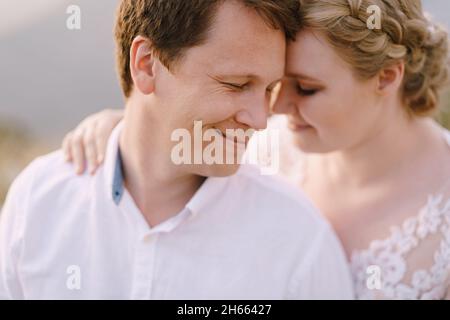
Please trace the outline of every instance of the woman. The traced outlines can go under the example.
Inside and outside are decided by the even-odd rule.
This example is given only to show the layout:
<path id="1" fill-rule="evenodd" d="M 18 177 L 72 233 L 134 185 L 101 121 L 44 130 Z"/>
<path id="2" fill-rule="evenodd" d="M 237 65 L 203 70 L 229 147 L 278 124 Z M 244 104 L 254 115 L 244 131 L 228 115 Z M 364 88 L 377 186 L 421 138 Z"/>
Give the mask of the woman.
<path id="1" fill-rule="evenodd" d="M 302 28 L 295 41 L 288 45 L 286 77 L 283 81 L 273 108 L 274 113 L 286 114 L 287 122 L 283 124 L 274 119 L 272 126 L 286 125 L 290 130 L 289 143 L 283 151 L 289 153 L 282 170 L 301 187 L 334 227 L 346 251 L 353 274 L 357 297 L 363 299 L 439 299 L 450 298 L 450 133 L 435 123 L 430 116 L 437 110 L 438 92 L 448 77 L 448 42 L 446 32 L 426 19 L 419 0 L 303 0 L 301 4 Z M 87 119 L 72 133 L 67 136 L 63 144 L 67 157 L 78 165 L 79 174 L 83 172 L 84 154 L 93 173 L 102 160 L 107 139 L 112 129 L 121 118 L 121 111 L 107 111 Z M 376 4 L 382 12 L 381 29 L 368 29 L 368 6 Z"/>

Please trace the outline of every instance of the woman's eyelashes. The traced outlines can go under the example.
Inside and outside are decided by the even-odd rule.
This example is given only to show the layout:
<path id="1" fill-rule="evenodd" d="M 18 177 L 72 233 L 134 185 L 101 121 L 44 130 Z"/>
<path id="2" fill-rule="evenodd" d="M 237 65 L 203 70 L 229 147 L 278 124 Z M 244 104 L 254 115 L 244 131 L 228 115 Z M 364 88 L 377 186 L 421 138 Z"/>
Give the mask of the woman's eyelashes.
<path id="1" fill-rule="evenodd" d="M 299 95 L 304 96 L 312 96 L 318 92 L 319 90 L 320 89 L 305 86 L 300 84 L 297 84 L 296 86 L 297 92 Z"/>

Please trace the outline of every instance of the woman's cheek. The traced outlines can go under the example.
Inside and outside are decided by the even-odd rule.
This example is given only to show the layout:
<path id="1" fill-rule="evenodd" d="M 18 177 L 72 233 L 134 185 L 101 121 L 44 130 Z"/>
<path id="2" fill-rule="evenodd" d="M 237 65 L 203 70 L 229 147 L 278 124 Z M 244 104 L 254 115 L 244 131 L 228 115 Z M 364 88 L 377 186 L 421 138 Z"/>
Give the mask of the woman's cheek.
<path id="1" fill-rule="evenodd" d="M 305 104 L 301 114 L 306 122 L 317 129 L 321 129 L 325 127 L 325 128 L 332 123 L 333 117 L 334 117 L 333 112 L 327 105 L 325 101 L 321 101 L 320 99 L 316 99 L 313 103 Z"/>

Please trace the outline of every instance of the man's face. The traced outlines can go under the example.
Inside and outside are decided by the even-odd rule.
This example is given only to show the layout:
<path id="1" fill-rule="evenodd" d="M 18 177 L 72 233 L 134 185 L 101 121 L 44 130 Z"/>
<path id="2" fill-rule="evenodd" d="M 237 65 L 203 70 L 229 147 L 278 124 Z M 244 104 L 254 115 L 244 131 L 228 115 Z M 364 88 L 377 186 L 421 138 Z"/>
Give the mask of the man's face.
<path id="1" fill-rule="evenodd" d="M 266 128 L 272 89 L 283 76 L 285 60 L 286 40 L 283 32 L 271 29 L 256 12 L 236 2 L 227 1 L 218 8 L 217 15 L 205 44 L 187 50 L 182 58 L 175 66 L 175 71 L 171 73 L 166 69 L 160 68 L 158 77 L 156 77 L 154 98 L 160 106 L 160 119 L 166 123 L 169 130 L 184 128 L 194 134 L 194 121 L 203 121 L 203 132 L 211 128 L 225 135 L 227 129 L 260 130 Z M 233 165 L 194 165 L 185 167 L 191 173 L 206 176 L 225 176 L 235 173 L 239 166 L 236 156 Z M 224 145 L 245 149 L 246 144 L 233 141 L 217 135 Z M 168 135 L 168 141 L 173 147 L 178 143 L 170 142 Z"/>

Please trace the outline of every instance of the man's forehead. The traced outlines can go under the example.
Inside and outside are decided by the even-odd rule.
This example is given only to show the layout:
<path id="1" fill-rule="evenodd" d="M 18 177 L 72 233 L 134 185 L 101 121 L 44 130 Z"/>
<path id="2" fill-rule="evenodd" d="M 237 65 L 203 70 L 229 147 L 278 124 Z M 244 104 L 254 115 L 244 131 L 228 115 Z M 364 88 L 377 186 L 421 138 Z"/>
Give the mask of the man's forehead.
<path id="1" fill-rule="evenodd" d="M 252 39 L 244 39 L 241 37 L 231 35 L 222 41 L 214 41 L 217 39 L 211 39 L 201 48 L 203 52 L 208 58 L 207 60 L 212 64 L 217 71 L 239 71 L 239 74 L 245 73 L 251 75 L 256 75 L 260 74 L 261 69 L 275 69 L 279 67 L 283 68 L 285 63 L 286 41 L 283 36 L 277 39 L 271 38 L 257 39 L 256 37 Z"/>
<path id="2" fill-rule="evenodd" d="M 284 71 L 285 59 L 285 53 L 278 48 L 263 47 L 258 45 L 255 48 L 249 47 L 242 48 L 239 44 L 237 46 L 232 43 L 223 43 L 217 47 L 207 44 L 189 49 L 186 53 L 185 60 L 191 72 L 196 72 L 207 73 L 230 78 L 244 77 L 250 79 L 258 79 L 268 77 L 281 77 Z"/>
<path id="3" fill-rule="evenodd" d="M 243 5 L 238 2 L 226 1 L 218 10 L 216 17 L 213 22 L 204 43 L 196 47 L 188 49 L 186 53 L 187 58 L 192 62 L 190 69 L 199 68 L 217 74 L 223 74 L 244 76 L 251 75 L 261 77 L 278 77 L 279 72 L 283 73 L 284 69 L 286 46 L 286 39 L 283 32 L 269 27 L 262 17 L 254 10 L 247 8 L 242 9 Z"/>
<path id="4" fill-rule="evenodd" d="M 273 60 L 274 59 L 267 60 L 267 63 L 260 63 L 250 59 L 251 60 L 237 58 L 233 59 L 231 58 L 220 60 L 210 60 L 214 63 L 211 63 L 206 67 L 209 73 L 222 80 L 227 80 L 239 82 L 254 81 L 264 81 L 269 80 L 271 81 L 282 77 L 284 72 L 284 65 L 285 59 L 281 55 L 279 61 Z"/>
<path id="5" fill-rule="evenodd" d="M 280 46 L 281 42 L 286 47 L 286 39 L 283 31 L 270 27 L 262 16 L 258 14 L 256 10 L 244 6 L 243 4 L 236 1 L 226 1 L 219 8 L 210 28 L 204 44 L 212 49 L 216 48 L 228 59 L 227 55 L 243 55 L 248 54 L 249 57 L 254 56 L 257 51 L 270 50 L 272 46 Z M 276 43 L 272 43 L 275 41 L 276 37 Z"/>

